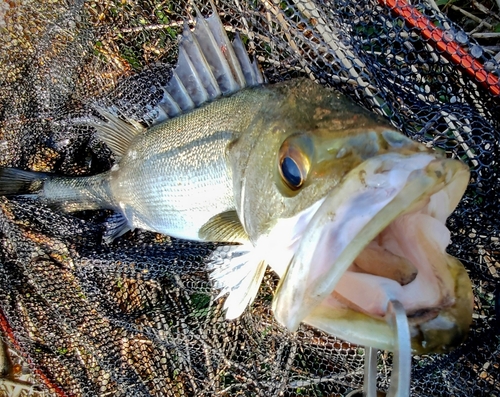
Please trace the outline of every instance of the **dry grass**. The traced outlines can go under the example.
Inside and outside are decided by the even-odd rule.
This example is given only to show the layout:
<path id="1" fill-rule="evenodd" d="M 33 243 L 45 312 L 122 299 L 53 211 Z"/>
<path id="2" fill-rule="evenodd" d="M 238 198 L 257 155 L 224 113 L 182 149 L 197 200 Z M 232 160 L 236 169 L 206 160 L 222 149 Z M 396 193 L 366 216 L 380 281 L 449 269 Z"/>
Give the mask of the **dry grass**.
<path id="1" fill-rule="evenodd" d="M 485 50 L 495 55 L 498 61 L 500 58 L 500 0 L 486 0 L 482 1 L 476 0 L 435 0 L 428 0 L 434 2 L 436 6 L 452 20 L 464 29 L 467 33 L 481 44 Z"/>

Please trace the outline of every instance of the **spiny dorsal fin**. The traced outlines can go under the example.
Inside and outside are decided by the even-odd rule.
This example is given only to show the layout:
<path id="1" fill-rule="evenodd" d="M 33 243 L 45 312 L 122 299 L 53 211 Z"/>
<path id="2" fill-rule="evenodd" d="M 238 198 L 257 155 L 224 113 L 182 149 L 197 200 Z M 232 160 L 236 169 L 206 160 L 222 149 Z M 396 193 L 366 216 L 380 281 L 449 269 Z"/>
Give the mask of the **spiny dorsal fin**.
<path id="1" fill-rule="evenodd" d="M 216 43 L 218 48 L 221 52 L 222 56 L 226 59 L 227 64 L 230 68 L 231 74 L 235 81 L 237 89 L 241 89 L 247 85 L 238 59 L 233 48 L 233 44 L 229 40 L 218 14 L 214 4 L 212 3 L 212 15 L 205 19 L 205 20 Z"/>
<path id="2" fill-rule="evenodd" d="M 204 18 L 198 8 L 193 5 L 197 15 L 195 28 L 193 33 L 185 23 L 179 46 L 179 57 L 171 79 L 164 88 L 165 95 L 158 105 L 160 115 L 154 124 L 158 124 L 168 118 L 175 117 L 180 113 L 188 111 L 223 95 L 229 95 L 247 87 L 256 86 L 264 83 L 264 79 L 255 61 L 251 63 L 239 35 L 235 35 L 235 40 L 231 43 L 228 38 L 213 2 L 212 5 L 213 13 L 208 18 Z"/>
<path id="3" fill-rule="evenodd" d="M 106 119 L 106 123 L 99 122 L 94 119 L 89 123 L 96 128 L 98 137 L 110 148 L 115 155 L 119 157 L 123 156 L 130 145 L 131 141 L 146 128 L 139 123 L 131 119 L 124 121 L 116 115 L 101 107 L 95 106 L 100 115 Z"/>
<path id="4" fill-rule="evenodd" d="M 239 34 L 237 32 L 233 41 L 232 45 L 237 58 L 238 58 L 241 68 L 243 74 L 248 86 L 256 86 L 264 84 L 265 80 L 259 68 L 255 59 L 251 63 L 246 51 L 246 50 Z"/>
<path id="5" fill-rule="evenodd" d="M 199 232 L 199 237 L 203 240 L 217 242 L 235 242 L 244 243 L 250 241 L 247 234 L 237 215 L 236 211 L 232 210 L 218 214 L 213 217 L 206 223 L 202 227 Z"/>

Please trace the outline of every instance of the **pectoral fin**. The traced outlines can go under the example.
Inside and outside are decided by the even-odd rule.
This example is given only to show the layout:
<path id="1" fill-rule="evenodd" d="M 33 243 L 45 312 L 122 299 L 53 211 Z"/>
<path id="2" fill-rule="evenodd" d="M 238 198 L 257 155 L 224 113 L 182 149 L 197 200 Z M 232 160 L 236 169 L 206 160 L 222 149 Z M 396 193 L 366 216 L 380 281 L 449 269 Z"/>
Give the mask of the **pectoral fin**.
<path id="1" fill-rule="evenodd" d="M 245 243 L 249 241 L 248 235 L 240 221 L 236 211 L 232 210 L 218 214 L 213 217 L 201 227 L 199 234 L 199 238 L 206 241 L 219 242 L 234 242 Z"/>

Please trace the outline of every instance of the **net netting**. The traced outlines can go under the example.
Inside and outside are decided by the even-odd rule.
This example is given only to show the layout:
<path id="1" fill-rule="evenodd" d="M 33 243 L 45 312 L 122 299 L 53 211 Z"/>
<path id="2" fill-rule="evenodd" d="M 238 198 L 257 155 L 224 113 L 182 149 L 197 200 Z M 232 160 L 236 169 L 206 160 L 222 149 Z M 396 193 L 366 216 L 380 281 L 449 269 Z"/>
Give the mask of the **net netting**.
<path id="1" fill-rule="evenodd" d="M 27 198 L 0 199 L 0 326 L 5 356 L 1 361 L 0 396 L 136 396 L 273 395 L 343 396 L 362 386 L 364 349 L 302 325 L 297 333 L 287 332 L 274 321 L 270 306 L 278 278 L 269 271 L 255 303 L 236 321 L 225 321 L 221 301 L 216 299 L 205 266 L 213 245 L 188 242 L 137 230 L 108 245 L 101 242 L 107 211 L 91 211 L 68 215 Z M 386 117 L 409 136 L 465 161 L 472 169 L 471 187 L 448 223 L 454 237 L 448 251 L 464 263 L 472 279 L 475 297 L 474 321 L 468 340 L 449 355 L 413 356 L 412 396 L 500 396 L 500 337 L 495 290 L 500 280 L 498 207 L 499 197 L 500 67 L 494 56 L 431 5 L 369 0 L 352 1 L 276 0 L 219 0 L 215 5 L 229 35 L 239 32 L 251 56 L 256 58 L 270 83 L 303 75 L 343 92 L 363 106 Z M 128 117 L 149 124 L 176 60 L 177 40 L 184 20 L 192 25 L 194 13 L 190 2 L 163 0 L 51 1 L 1 0 L 0 11 L 0 165 L 68 175 L 94 174 L 109 169 L 114 160 L 108 148 L 94 136 L 94 131 L 78 122 L 92 114 L 94 103 L 112 105 Z M 378 388 L 387 389 L 391 370 L 391 354 L 378 354 Z M 198 4 L 203 13 L 210 14 L 210 4 Z"/>

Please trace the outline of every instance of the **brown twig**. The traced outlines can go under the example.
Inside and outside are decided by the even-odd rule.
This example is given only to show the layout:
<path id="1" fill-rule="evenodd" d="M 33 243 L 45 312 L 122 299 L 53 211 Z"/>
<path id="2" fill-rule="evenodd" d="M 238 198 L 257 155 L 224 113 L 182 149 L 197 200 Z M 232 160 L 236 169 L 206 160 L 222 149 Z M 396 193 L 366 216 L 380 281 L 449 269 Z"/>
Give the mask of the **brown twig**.
<path id="1" fill-rule="evenodd" d="M 468 18 L 478 23 L 482 23 L 486 28 L 490 30 L 493 29 L 493 25 L 490 24 L 486 22 L 482 19 L 459 7 L 451 4 L 450 8 L 456 11 L 458 11 Z"/>
<path id="2" fill-rule="evenodd" d="M 489 39 L 500 38 L 500 33 L 488 32 L 479 32 L 471 34 L 471 37 L 478 39 L 478 38 L 483 39 Z"/>

